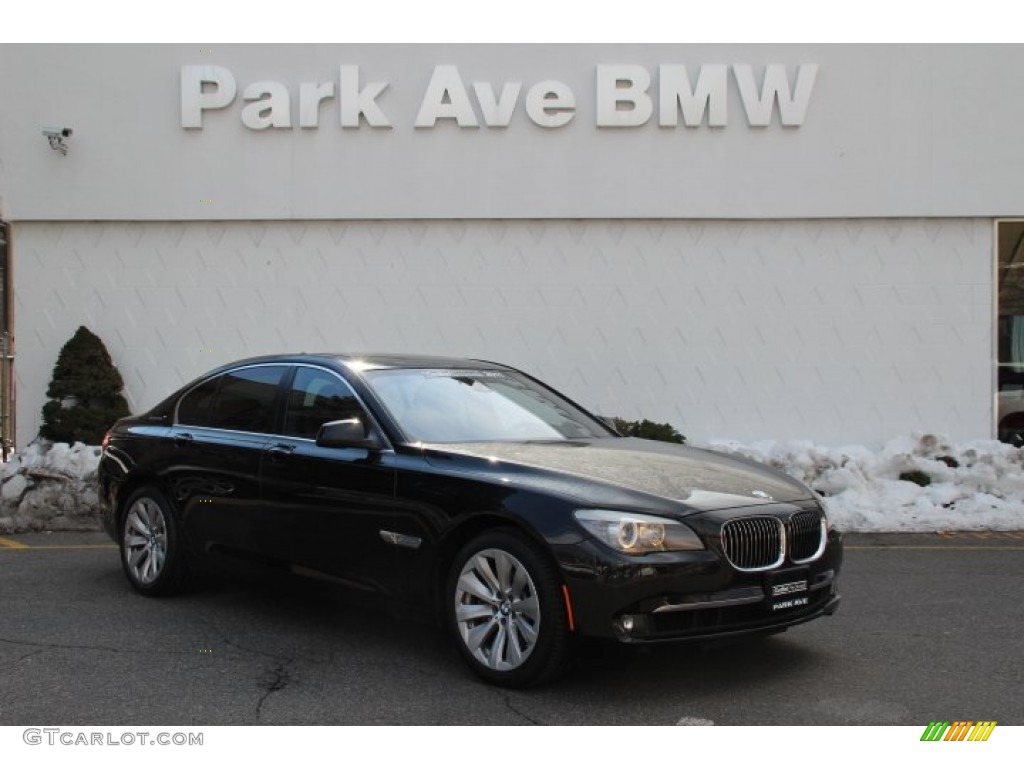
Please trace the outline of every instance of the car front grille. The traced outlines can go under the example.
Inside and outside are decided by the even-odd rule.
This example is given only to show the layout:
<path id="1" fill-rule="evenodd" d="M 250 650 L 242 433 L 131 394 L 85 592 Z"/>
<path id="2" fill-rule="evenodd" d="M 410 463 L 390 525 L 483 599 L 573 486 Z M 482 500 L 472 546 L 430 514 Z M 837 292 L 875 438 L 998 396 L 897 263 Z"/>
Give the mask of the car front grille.
<path id="1" fill-rule="evenodd" d="M 721 543 L 724 554 L 732 566 L 741 571 L 755 571 L 766 570 L 780 566 L 787 558 L 797 565 L 817 559 L 823 552 L 825 541 L 824 519 L 819 511 L 803 511 L 793 514 L 786 523 L 774 516 L 759 516 L 745 517 L 727 521 L 722 527 Z"/>
<path id="2" fill-rule="evenodd" d="M 821 554 L 821 550 L 824 543 L 824 534 L 821 513 L 806 511 L 793 514 L 786 525 L 788 537 L 788 553 L 790 560 L 796 563 L 802 563 L 815 559 Z"/>
<path id="3" fill-rule="evenodd" d="M 721 539 L 723 551 L 730 563 L 737 569 L 743 571 L 752 571 L 769 569 L 781 565 L 785 557 L 785 534 L 782 522 L 778 518 L 765 516 L 739 518 L 727 521 L 722 528 Z"/>

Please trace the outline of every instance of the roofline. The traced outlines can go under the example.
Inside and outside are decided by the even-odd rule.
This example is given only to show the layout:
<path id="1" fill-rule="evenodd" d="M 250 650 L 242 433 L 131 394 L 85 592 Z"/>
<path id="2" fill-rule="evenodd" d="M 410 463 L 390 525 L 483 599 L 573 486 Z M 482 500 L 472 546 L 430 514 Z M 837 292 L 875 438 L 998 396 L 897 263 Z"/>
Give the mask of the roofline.
<path id="1" fill-rule="evenodd" d="M 297 352 L 295 353 L 279 353 L 256 356 L 223 363 L 203 375 L 230 368 L 256 364 L 279 363 L 287 364 L 331 361 L 342 364 L 351 369 L 353 363 L 363 363 L 368 368 L 384 369 L 389 368 L 450 368 L 457 369 L 466 368 L 504 370 L 515 370 L 509 366 L 492 361 L 465 357 L 403 353 L 368 352 L 364 353 L 336 352 Z"/>

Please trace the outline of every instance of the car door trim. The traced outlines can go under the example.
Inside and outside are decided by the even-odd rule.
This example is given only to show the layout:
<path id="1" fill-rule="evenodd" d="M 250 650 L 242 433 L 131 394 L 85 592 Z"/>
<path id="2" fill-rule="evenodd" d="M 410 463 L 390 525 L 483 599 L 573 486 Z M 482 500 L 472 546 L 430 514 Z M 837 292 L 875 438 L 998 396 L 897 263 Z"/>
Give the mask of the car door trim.
<path id="1" fill-rule="evenodd" d="M 294 379 L 294 371 L 299 367 L 314 368 L 331 374 L 340 380 L 350 391 L 369 418 L 374 429 L 381 438 L 384 445 L 378 452 L 394 453 L 392 444 L 372 410 L 368 408 L 364 400 L 349 381 L 335 370 L 325 366 L 301 362 L 269 362 L 250 364 L 219 372 L 198 382 L 180 396 L 174 406 L 173 423 L 174 428 L 185 427 L 196 429 L 211 430 L 222 433 L 268 437 L 275 437 L 315 444 L 316 440 L 297 436 L 287 435 L 277 431 L 267 432 L 255 432 L 231 429 L 206 425 L 187 424 L 179 421 L 178 414 L 180 403 L 197 388 L 216 378 L 239 371 L 252 368 L 280 366 L 291 369 L 285 372 L 278 386 L 283 387 L 285 381 L 290 386 Z M 287 404 L 282 406 L 282 415 Z"/>
<path id="2" fill-rule="evenodd" d="M 386 542 L 401 547 L 413 549 L 418 549 L 422 543 L 422 538 L 418 537 L 385 530 L 379 530 L 380 537 Z"/>

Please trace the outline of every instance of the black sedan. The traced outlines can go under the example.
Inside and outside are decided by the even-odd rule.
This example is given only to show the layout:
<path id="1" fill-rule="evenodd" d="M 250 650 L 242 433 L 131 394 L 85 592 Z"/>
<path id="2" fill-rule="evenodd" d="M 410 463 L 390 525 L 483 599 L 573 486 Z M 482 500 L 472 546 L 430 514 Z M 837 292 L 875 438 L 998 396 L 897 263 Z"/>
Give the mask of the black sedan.
<path id="1" fill-rule="evenodd" d="M 483 361 L 400 355 L 299 354 L 255 358 L 220 367 L 184 387 L 145 414 L 120 420 L 106 436 L 99 472 L 101 512 L 107 533 L 120 545 L 122 566 L 133 588 L 148 596 L 180 591 L 198 571 L 216 563 L 268 567 L 339 583 L 448 626 L 470 668 L 501 686 L 526 686 L 549 679 L 565 667 L 576 637 L 608 638 L 631 643 L 769 633 L 836 611 L 842 545 L 814 493 L 790 477 L 759 464 L 699 449 L 620 436 L 606 423 L 532 377 L 509 367 Z"/>

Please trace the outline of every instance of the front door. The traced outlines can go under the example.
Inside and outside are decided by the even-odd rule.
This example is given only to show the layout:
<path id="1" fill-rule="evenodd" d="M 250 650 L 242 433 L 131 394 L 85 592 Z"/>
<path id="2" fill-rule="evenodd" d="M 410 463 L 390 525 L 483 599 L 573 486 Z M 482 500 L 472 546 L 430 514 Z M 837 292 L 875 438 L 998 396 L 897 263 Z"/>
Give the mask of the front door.
<path id="1" fill-rule="evenodd" d="M 351 388 L 338 374 L 321 367 L 298 365 L 286 398 L 282 435 L 275 437 L 264 451 L 261 467 L 262 497 L 273 519 L 272 529 L 279 534 L 268 544 L 274 557 L 291 563 L 296 572 L 328 578 L 363 589 L 392 594 L 400 580 L 396 573 L 395 547 L 384 542 L 381 532 L 393 531 L 395 474 L 391 451 L 317 446 L 315 438 L 322 423 L 359 417 L 366 425 L 373 425 Z"/>

